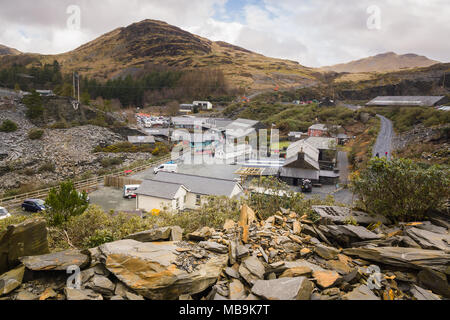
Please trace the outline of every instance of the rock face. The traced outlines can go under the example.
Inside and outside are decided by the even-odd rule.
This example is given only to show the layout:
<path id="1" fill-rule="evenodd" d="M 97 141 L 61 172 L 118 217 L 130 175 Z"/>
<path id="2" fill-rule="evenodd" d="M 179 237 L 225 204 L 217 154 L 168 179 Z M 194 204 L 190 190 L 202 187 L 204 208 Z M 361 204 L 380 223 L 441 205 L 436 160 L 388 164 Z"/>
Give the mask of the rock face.
<path id="1" fill-rule="evenodd" d="M 448 267 L 450 263 L 450 254 L 446 253 L 443 251 L 418 249 L 414 248 L 390 247 L 366 247 L 364 248 L 357 248 L 345 249 L 343 253 L 353 256 L 357 256 L 363 259 L 382 263 L 387 265 L 417 269 L 430 268 L 442 272 L 449 272 Z"/>
<path id="2" fill-rule="evenodd" d="M 69 266 L 77 266 L 81 268 L 86 267 L 89 263 L 89 257 L 79 251 L 74 250 L 67 251 L 38 256 L 34 256 L 24 257 L 20 259 L 23 264 L 29 269 L 35 271 L 46 271 L 50 270 L 59 271 L 66 271 Z"/>
<path id="3" fill-rule="evenodd" d="M 135 240 L 141 242 L 145 242 L 168 241 L 182 241 L 183 228 L 177 227 L 170 227 L 156 228 L 151 230 L 145 231 L 131 235 L 126 238 L 127 239 Z"/>
<path id="4" fill-rule="evenodd" d="M 178 257 L 177 253 L 179 248 L 174 242 L 150 243 L 142 243 L 132 240 L 124 240 L 116 242 L 110 243 L 101 246 L 100 250 L 104 256 L 105 260 L 105 266 L 120 280 L 130 288 L 147 298 L 158 300 L 173 300 L 184 294 L 195 294 L 203 291 L 212 285 L 217 279 L 220 273 L 227 263 L 228 259 L 228 255 L 219 255 L 211 254 L 207 260 L 203 263 L 198 265 L 198 270 L 189 273 L 184 270 L 179 269 L 175 263 Z"/>
<path id="5" fill-rule="evenodd" d="M 127 239 L 106 244 L 82 252 L 75 250 L 19 258 L 23 265 L 0 276 L 0 300 L 141 300 L 146 299 L 187 300 L 348 300 L 441 300 L 449 297 L 450 253 L 439 249 L 446 241 L 448 227 L 446 220 L 438 221 L 438 225 L 420 222 L 387 226 L 378 224 L 369 230 L 361 226 L 350 226 L 330 223 L 316 224 L 289 210 L 282 209 L 264 221 L 259 221 L 255 212 L 247 207 L 243 207 L 238 223 L 227 221 L 222 231 L 205 227 L 187 236 L 188 242 L 182 240 L 180 228 L 173 227 L 153 229 L 130 236 L 141 241 Z M 68 282 L 67 267 L 77 265 L 82 271 Z M 177 241 L 152 242 L 156 239 L 180 239 Z M 412 229 L 417 240 L 407 235 Z M 435 249 L 422 249 L 421 246 L 431 246 Z M 340 243 L 345 243 L 346 249 L 342 249 Z"/>
<path id="6" fill-rule="evenodd" d="M 273 280 L 260 280 L 256 282 L 252 289 L 252 293 L 265 299 L 270 300 L 310 300 L 313 288 L 313 284 L 305 277 L 297 277 L 295 278 L 285 278 Z"/>
<path id="7" fill-rule="evenodd" d="M 0 274 L 5 272 L 16 266 L 19 262 L 19 257 L 47 254 L 49 251 L 47 237 L 47 229 L 45 220 L 41 219 L 30 219 L 20 224 L 9 226 L 7 230 L 0 234 Z"/>
<path id="8" fill-rule="evenodd" d="M 366 213 L 358 211 L 352 211 L 348 208 L 344 207 L 330 206 L 313 206 L 313 210 L 322 217 L 323 220 L 327 220 L 336 223 L 343 224 L 346 219 L 351 216 L 356 220 L 358 224 L 368 225 L 372 223 L 382 222 L 384 224 L 388 224 L 389 220 L 381 215 L 372 216 Z"/>

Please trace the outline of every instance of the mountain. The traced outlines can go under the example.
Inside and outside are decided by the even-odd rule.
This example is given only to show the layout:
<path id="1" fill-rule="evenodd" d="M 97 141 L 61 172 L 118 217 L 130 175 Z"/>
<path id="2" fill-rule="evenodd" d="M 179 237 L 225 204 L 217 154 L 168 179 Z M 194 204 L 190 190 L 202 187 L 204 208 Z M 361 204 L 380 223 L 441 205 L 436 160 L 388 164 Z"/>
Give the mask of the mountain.
<path id="1" fill-rule="evenodd" d="M 441 62 L 428 59 L 427 57 L 414 54 L 399 55 L 393 52 L 389 52 L 387 53 L 381 54 L 374 56 L 343 64 L 339 64 L 320 68 L 325 71 L 332 71 L 342 73 L 346 72 L 351 73 L 378 72 L 398 71 L 404 69 L 423 67 L 428 67 Z"/>
<path id="2" fill-rule="evenodd" d="M 17 55 L 21 54 L 21 52 L 17 50 L 0 44 L 0 56 L 11 55 Z"/>
<path id="3" fill-rule="evenodd" d="M 63 72 L 71 72 L 77 70 L 82 74 L 102 80 L 109 79 L 136 72 L 148 63 L 168 65 L 185 70 L 216 68 L 223 70 L 227 81 L 234 86 L 260 90 L 269 89 L 277 87 L 286 88 L 308 85 L 316 81 L 315 76 L 317 72 L 313 69 L 302 66 L 297 62 L 286 60 L 270 58 L 224 42 L 215 42 L 190 33 L 161 21 L 151 20 L 145 20 L 126 27 L 116 29 L 72 51 L 57 55 L 27 55 L 35 64 L 37 60 L 41 63 L 52 63 L 55 59 L 61 64 Z"/>

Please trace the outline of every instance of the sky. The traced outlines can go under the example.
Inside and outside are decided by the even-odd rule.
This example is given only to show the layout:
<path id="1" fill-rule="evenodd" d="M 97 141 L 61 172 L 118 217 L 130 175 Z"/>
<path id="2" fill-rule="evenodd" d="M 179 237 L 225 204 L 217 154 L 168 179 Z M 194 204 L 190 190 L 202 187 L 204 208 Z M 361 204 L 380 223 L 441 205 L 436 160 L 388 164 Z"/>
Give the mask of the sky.
<path id="1" fill-rule="evenodd" d="M 0 44 L 15 48 L 23 52 L 32 52 L 44 54 L 55 54 L 69 51 L 110 31 L 146 19 L 161 20 L 214 41 L 225 41 L 271 57 L 293 60 L 311 68 L 347 62 L 386 52 L 395 52 L 399 54 L 415 53 L 443 62 L 450 62 L 450 0 L 220 0 L 23 0 L 0 0 Z"/>

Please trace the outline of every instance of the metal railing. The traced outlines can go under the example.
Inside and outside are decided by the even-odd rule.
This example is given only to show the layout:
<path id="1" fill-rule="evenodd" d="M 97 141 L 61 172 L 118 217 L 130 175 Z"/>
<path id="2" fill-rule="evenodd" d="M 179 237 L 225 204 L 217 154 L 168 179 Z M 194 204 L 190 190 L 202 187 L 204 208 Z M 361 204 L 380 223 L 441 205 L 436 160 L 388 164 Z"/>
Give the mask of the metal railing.
<path id="1" fill-rule="evenodd" d="M 121 170 L 116 172 L 87 179 L 79 181 L 74 182 L 74 186 L 76 190 L 90 192 L 99 188 L 104 182 L 105 177 L 125 177 L 133 175 L 147 170 L 155 166 L 162 164 L 171 160 L 171 154 L 162 158 L 153 159 L 148 163 L 144 165 L 138 166 L 126 171 Z M 20 206 L 24 200 L 29 199 L 39 199 L 47 197 L 51 189 L 56 187 L 51 187 L 34 191 L 0 199 L 0 206 L 8 209 L 12 209 Z"/>

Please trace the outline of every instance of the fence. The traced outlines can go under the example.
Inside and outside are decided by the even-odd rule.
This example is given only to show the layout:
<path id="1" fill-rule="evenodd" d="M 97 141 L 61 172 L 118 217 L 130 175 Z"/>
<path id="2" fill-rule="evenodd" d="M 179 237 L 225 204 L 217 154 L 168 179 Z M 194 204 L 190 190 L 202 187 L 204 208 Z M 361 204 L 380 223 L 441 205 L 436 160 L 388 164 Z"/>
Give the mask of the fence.
<path id="1" fill-rule="evenodd" d="M 81 191 L 91 192 L 97 189 L 104 184 L 105 180 L 109 177 L 126 177 L 141 172 L 145 171 L 151 168 L 160 164 L 165 163 L 171 160 L 171 156 L 167 156 L 163 158 L 155 159 L 144 165 L 136 167 L 127 171 L 119 171 L 107 175 L 99 176 L 84 180 L 80 181 L 74 182 L 74 186 L 76 190 Z M 47 188 L 27 193 L 0 199 L 0 206 L 4 207 L 8 209 L 12 209 L 20 206 L 24 200 L 29 199 L 39 199 L 46 198 L 48 194 L 52 188 Z"/>
<path id="2" fill-rule="evenodd" d="M 126 185 L 140 185 L 142 182 L 142 180 L 130 179 L 131 178 L 121 177 L 115 177 L 109 176 L 104 178 L 104 186 L 107 187 L 112 187 L 118 189 L 122 189 Z"/>

